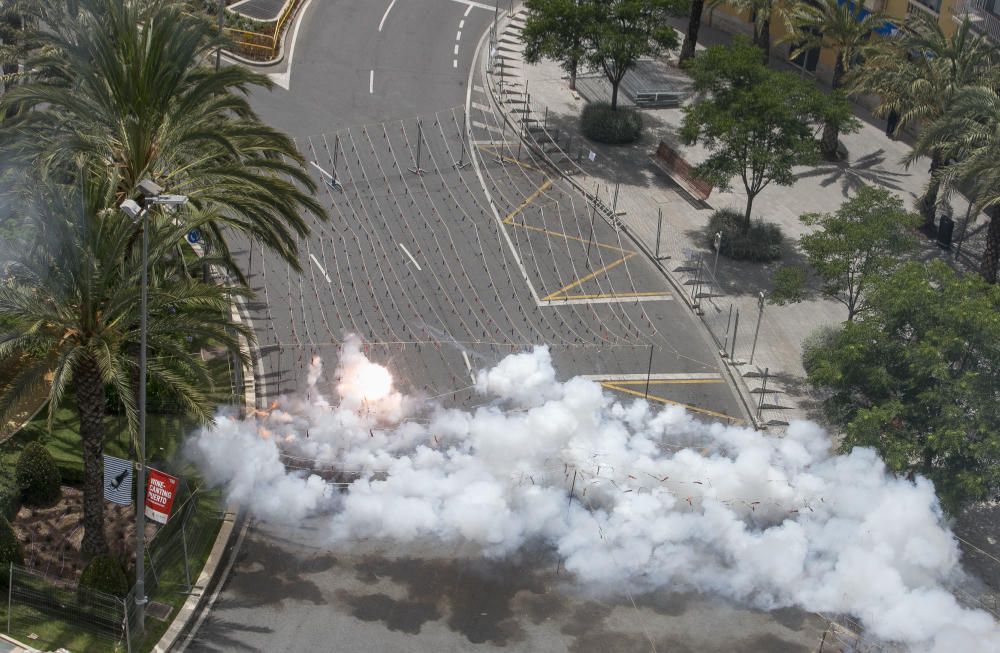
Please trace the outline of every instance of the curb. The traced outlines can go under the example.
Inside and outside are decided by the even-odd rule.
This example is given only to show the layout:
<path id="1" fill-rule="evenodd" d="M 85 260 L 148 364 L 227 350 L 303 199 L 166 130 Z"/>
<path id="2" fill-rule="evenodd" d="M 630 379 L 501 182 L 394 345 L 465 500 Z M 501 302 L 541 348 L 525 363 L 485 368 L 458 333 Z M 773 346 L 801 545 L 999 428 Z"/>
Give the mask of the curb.
<path id="1" fill-rule="evenodd" d="M 226 507 L 222 525 L 203 568 L 191 592 L 165 632 L 151 650 L 156 653 L 166 653 L 172 649 L 180 637 L 189 627 L 199 608 L 204 608 L 196 625 L 201 623 L 206 610 L 214 604 L 225 578 L 219 578 L 216 587 L 205 606 L 199 606 L 232 542 L 236 524 L 242 520 L 235 546 L 231 547 L 231 557 L 224 574 L 228 575 L 237 551 L 250 524 L 250 520 L 238 505 L 233 504 Z M 260 359 L 256 351 L 244 337 L 239 336 L 240 349 L 245 351 L 251 359 L 250 365 L 243 367 L 242 374 L 244 386 L 244 411 L 256 410 L 256 382 Z M 231 315 L 235 322 L 244 322 L 245 301 L 241 296 L 231 305 Z M 199 256 L 203 256 L 203 248 L 195 243 L 192 247 Z M 247 316 L 245 321 L 252 327 L 252 320 Z"/>
<path id="2" fill-rule="evenodd" d="M 492 103 L 505 122 L 517 134 L 521 143 L 532 152 L 563 180 L 567 182 L 587 199 L 590 204 L 595 203 L 595 196 L 562 169 L 537 142 L 528 139 L 504 108 L 502 100 L 495 92 L 494 75 L 490 72 L 488 59 L 478 62 L 484 49 L 483 45 L 489 33 L 488 28 L 477 49 L 477 63 L 474 63 L 473 72 L 478 64 Z M 711 344 L 717 345 L 714 337 L 691 302 L 687 298 L 687 294 L 680 283 L 642 241 L 633 235 L 632 231 L 614 215 L 610 213 L 610 209 L 598 200 L 599 213 L 606 222 L 624 233 L 628 239 L 633 243 L 664 277 L 678 296 L 682 297 L 698 323 L 708 333 Z M 712 350 L 719 365 L 725 370 L 731 386 L 734 390 L 747 423 L 757 430 L 765 430 L 765 426 L 760 424 L 754 417 L 754 401 L 749 388 L 743 381 L 737 370 L 723 359 L 717 348 L 713 346 Z M 501 27 L 506 27 L 510 22 L 509 14 L 503 12 L 502 17 L 497 26 L 497 34 L 501 33 Z M 515 8 L 515 15 L 522 5 L 518 4 Z M 465 123 L 469 124 L 468 115 Z"/>

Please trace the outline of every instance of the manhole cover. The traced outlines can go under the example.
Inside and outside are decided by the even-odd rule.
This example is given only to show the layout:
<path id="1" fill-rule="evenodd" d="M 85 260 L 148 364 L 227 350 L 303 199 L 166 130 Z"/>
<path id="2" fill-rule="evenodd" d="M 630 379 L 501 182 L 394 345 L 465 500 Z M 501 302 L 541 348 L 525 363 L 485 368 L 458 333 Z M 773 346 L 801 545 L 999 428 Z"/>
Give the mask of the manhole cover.
<path id="1" fill-rule="evenodd" d="M 149 615 L 161 621 L 166 621 L 170 615 L 171 611 L 171 606 L 153 601 L 148 603 L 146 610 Z"/>

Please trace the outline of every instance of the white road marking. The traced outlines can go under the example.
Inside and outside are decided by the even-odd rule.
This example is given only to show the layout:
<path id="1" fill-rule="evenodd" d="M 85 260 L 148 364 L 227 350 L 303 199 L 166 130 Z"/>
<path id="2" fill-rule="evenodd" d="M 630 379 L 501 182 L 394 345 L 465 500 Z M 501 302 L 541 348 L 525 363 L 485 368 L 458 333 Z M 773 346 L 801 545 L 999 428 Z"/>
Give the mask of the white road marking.
<path id="1" fill-rule="evenodd" d="M 279 73 L 272 73 L 268 75 L 276 84 L 286 90 L 290 90 L 290 75 L 300 26 L 304 17 L 307 13 L 312 0 L 306 0 L 299 11 L 292 34 L 291 42 L 288 51 L 288 57 L 287 66 L 285 72 Z"/>
<path id="2" fill-rule="evenodd" d="M 378 27 L 378 31 L 381 32 L 383 28 L 385 22 L 391 10 L 396 2 L 396 0 L 391 0 L 380 22 Z"/>
<path id="3" fill-rule="evenodd" d="M 459 44 L 455 44 L 453 54 L 457 56 L 459 51 Z"/>
<path id="4" fill-rule="evenodd" d="M 463 27 L 464 28 L 465 21 L 463 18 L 462 20 L 460 20 L 459 27 L 460 31 Z"/>
<path id="5" fill-rule="evenodd" d="M 484 88 L 482 86 L 478 85 L 473 85 L 473 90 L 477 92 L 478 93 L 484 93 L 486 92 Z"/>
<path id="6" fill-rule="evenodd" d="M 720 380 L 724 377 L 719 373 L 652 373 L 648 377 L 652 381 L 660 380 L 664 381 L 707 380 Z M 647 375 L 639 373 L 640 374 L 596 375 L 579 375 L 583 378 L 588 380 L 609 382 L 640 381 L 647 379 Z"/>
<path id="7" fill-rule="evenodd" d="M 669 294 L 663 294 L 661 295 L 655 295 L 632 297 L 634 296 L 624 296 L 618 297 L 614 296 L 590 298 L 578 298 L 539 300 L 538 306 L 556 306 L 576 304 L 626 304 L 636 302 L 665 301 L 673 301 L 674 297 Z"/>
<path id="8" fill-rule="evenodd" d="M 310 161 L 311 165 L 312 165 L 317 169 L 325 176 L 331 180 L 336 179 L 331 174 L 324 169 L 317 163 L 314 161 Z"/>
<path id="9" fill-rule="evenodd" d="M 370 71 L 369 88 L 369 94 L 373 94 L 374 75 L 374 71 L 372 70 Z"/>
<path id="10" fill-rule="evenodd" d="M 483 104 L 475 101 L 471 103 L 472 108 L 480 111 L 485 113 L 490 112 L 493 110 L 488 106 Z"/>
<path id="11" fill-rule="evenodd" d="M 418 271 L 422 270 L 416 260 L 406 247 L 402 243 L 398 243 L 399 246 L 411 261 Z"/>
<path id="12" fill-rule="evenodd" d="M 453 68 L 457 68 L 458 67 L 458 63 L 457 59 L 454 59 L 453 62 Z"/>
<path id="13" fill-rule="evenodd" d="M 466 16 L 470 13 L 472 8 L 479 8 L 493 12 L 497 11 L 495 6 L 473 1 L 474 0 L 451 0 L 454 2 L 468 6 L 464 15 Z"/>
<path id="14" fill-rule="evenodd" d="M 461 33 L 461 29 L 459 29 L 456 34 L 456 40 L 459 41 L 460 41 L 462 32 Z"/>
<path id="15" fill-rule="evenodd" d="M 466 366 L 469 372 L 471 380 L 475 385 L 476 379 L 472 369 L 470 360 L 466 352 L 463 350 L 461 351 Z"/>
<path id="16" fill-rule="evenodd" d="M 310 257 L 313 262 L 322 274 L 325 279 L 328 283 L 332 283 L 332 281 L 325 270 L 322 266 L 317 259 L 314 254 L 310 253 Z"/>

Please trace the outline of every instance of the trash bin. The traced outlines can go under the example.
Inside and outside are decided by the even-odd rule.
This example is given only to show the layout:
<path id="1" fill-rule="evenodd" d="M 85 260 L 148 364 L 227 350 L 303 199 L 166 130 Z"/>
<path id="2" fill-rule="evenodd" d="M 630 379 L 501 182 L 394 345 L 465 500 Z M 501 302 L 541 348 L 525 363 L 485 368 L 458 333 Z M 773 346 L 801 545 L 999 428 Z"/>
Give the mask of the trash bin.
<path id="1" fill-rule="evenodd" d="M 949 215 L 942 215 L 940 218 L 937 233 L 937 244 L 941 247 L 947 249 L 951 247 L 952 238 L 954 227 L 954 221 Z"/>

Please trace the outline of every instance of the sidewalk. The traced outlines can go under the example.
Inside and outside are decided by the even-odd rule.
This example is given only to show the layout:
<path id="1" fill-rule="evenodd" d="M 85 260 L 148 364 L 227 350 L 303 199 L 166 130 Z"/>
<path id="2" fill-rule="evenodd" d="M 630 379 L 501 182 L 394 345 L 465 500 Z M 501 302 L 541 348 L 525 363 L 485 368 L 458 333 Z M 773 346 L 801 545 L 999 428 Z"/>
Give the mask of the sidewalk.
<path id="1" fill-rule="evenodd" d="M 921 159 L 907 170 L 899 163 L 911 146 L 885 136 L 883 122 L 858 109 L 863 125 L 859 132 L 841 137 L 849 152 L 847 162 L 802 168 L 793 187 L 768 186 L 754 201 L 754 217 L 779 224 L 787 240 L 784 259 L 768 265 L 743 263 L 720 258 L 714 279 L 715 258 L 705 226 L 713 210 L 728 207 L 745 208 L 745 194 L 738 179 L 731 192 L 714 191 L 705 203 L 692 200 L 649 160 L 661 139 L 675 145 L 683 116 L 681 108 L 642 110 L 646 130 L 639 143 L 626 146 L 607 146 L 589 142 L 579 133 L 578 116 L 587 99 L 570 91 L 562 69 L 553 61 L 527 66 L 521 57 L 518 35 L 524 10 L 498 27 L 498 57 L 503 58 L 504 89 L 518 89 L 500 103 L 516 124 L 524 107 L 514 102 L 528 94 L 530 117 L 537 122 L 529 138 L 583 189 L 617 211 L 621 222 L 652 252 L 657 241 L 658 211 L 663 210 L 659 252 L 676 283 L 690 291 L 689 303 L 698 303 L 702 319 L 746 386 L 741 390 L 762 406 L 759 422 L 779 428 L 793 418 L 817 418 L 817 404 L 809 391 L 801 361 L 802 341 L 822 326 L 835 326 L 847 318 L 843 304 L 822 297 L 787 306 L 765 305 L 760 316 L 758 294 L 771 291 L 770 276 L 780 265 L 805 264 L 796 244 L 800 236 L 809 231 L 798 219 L 803 212 L 833 212 L 861 183 L 880 185 L 896 192 L 910 208 L 927 183 L 929 160 Z M 967 202 L 957 195 L 952 199 L 956 240 L 964 234 Z M 981 219 L 969 225 L 964 251 L 975 256 L 975 237 L 985 227 Z M 924 240 L 918 256 L 925 259 L 937 257 L 951 259 L 953 255 Z M 728 41 L 732 36 L 703 25 L 701 41 L 715 44 Z M 678 147 L 680 153 L 693 165 L 704 159 L 706 153 L 699 147 Z M 665 59 L 659 62 L 661 73 L 683 79 L 685 74 Z M 758 317 L 761 325 L 755 349 L 752 344 Z M 761 387 L 767 369 L 766 393 Z"/>

